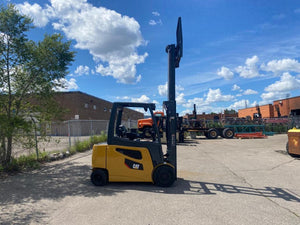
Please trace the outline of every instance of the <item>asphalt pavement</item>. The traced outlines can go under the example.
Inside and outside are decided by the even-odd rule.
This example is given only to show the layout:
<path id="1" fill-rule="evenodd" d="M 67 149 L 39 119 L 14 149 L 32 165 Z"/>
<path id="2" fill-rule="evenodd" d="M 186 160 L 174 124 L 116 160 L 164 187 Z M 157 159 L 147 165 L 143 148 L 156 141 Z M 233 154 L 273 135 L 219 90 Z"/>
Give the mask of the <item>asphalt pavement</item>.
<path id="1" fill-rule="evenodd" d="M 66 159 L 47 164 L 39 170 L 18 174 L 0 180 L 0 224 L 111 224 L 165 225 L 182 224 L 223 224 L 249 225 L 258 224 L 282 224 L 293 225 L 300 224 L 300 159 L 289 157 L 284 150 L 288 135 L 277 135 L 262 139 L 223 139 L 209 140 L 202 138 L 193 139 L 178 145 L 178 179 L 171 188 L 165 188 L 157 187 L 150 183 L 111 183 L 103 187 L 96 187 L 90 181 L 91 151 L 78 154 Z"/>

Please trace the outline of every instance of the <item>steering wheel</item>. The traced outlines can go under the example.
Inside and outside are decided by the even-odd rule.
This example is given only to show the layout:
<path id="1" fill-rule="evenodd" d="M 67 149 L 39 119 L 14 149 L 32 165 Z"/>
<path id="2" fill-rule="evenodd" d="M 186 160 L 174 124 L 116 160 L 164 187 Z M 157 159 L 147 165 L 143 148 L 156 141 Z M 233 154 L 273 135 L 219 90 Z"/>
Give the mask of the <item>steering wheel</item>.
<path id="1" fill-rule="evenodd" d="M 118 130 L 118 135 L 119 137 L 123 137 L 126 136 L 127 129 L 126 128 L 124 125 L 119 125 Z"/>
<path id="2" fill-rule="evenodd" d="M 151 128 L 150 133 L 153 141 L 156 141 L 156 133 L 153 128 L 152 130 Z"/>

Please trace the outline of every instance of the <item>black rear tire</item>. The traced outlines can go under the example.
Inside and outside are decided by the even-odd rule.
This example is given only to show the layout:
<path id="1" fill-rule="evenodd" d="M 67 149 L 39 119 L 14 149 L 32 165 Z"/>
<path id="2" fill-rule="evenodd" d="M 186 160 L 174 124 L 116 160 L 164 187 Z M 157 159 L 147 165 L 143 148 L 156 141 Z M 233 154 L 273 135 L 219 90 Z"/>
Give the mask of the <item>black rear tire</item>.
<path id="1" fill-rule="evenodd" d="M 174 183 L 175 179 L 175 169 L 170 166 L 166 165 L 162 165 L 155 169 L 154 173 L 153 174 L 153 181 L 155 185 L 162 187 L 169 187 Z"/>
<path id="2" fill-rule="evenodd" d="M 225 128 L 222 133 L 223 133 L 223 137 L 229 139 L 233 138 L 234 136 L 234 131 L 233 130 L 229 128 Z"/>
<path id="3" fill-rule="evenodd" d="M 108 181 L 107 174 L 104 170 L 100 169 L 96 169 L 92 172 L 91 177 L 91 182 L 96 186 L 102 186 L 106 185 Z"/>

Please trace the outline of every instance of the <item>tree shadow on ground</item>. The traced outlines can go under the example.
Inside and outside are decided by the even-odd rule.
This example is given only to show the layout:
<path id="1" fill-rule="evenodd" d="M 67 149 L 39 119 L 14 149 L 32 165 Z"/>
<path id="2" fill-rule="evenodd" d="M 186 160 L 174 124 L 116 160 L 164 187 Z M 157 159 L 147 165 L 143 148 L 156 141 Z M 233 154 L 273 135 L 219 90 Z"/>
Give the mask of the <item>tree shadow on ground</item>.
<path id="1" fill-rule="evenodd" d="M 106 196 L 111 196 L 117 193 L 124 192 L 121 190 L 115 191 L 108 188 L 101 189 L 101 191 L 90 182 L 90 166 L 74 161 L 69 161 L 54 165 L 48 165 L 39 170 L 14 175 L 0 180 L 0 224 L 18 224 L 41 223 L 46 216 L 47 206 L 40 206 L 46 208 L 39 208 L 35 207 L 35 203 L 44 200 L 60 201 L 62 199 L 66 197 L 79 196 L 89 197 Z"/>
<path id="2" fill-rule="evenodd" d="M 112 196 L 132 190 L 161 194 L 180 195 L 216 195 L 220 192 L 230 194 L 239 194 L 256 196 L 281 199 L 292 202 L 300 202 L 300 198 L 296 195 L 285 189 L 277 187 L 271 187 L 257 188 L 226 184 L 187 180 L 180 178 L 176 181 L 172 187 L 166 188 L 158 187 L 150 183 L 111 183 L 102 187 L 97 187 L 92 184 L 90 180 L 90 166 L 72 160 L 58 164 L 46 166 L 40 170 L 15 175 L 8 178 L 0 180 L 0 206 L 1 210 L 0 214 L 3 224 L 20 223 L 31 223 L 32 221 L 39 223 L 46 216 L 43 210 L 26 208 L 26 205 L 32 205 L 41 200 L 51 200 L 58 201 L 66 197 L 79 196 L 94 198 L 100 196 Z"/>
<path id="3" fill-rule="evenodd" d="M 279 187 L 271 187 L 259 188 L 240 186 L 228 184 L 213 183 L 202 181 L 195 181 L 178 178 L 172 187 L 166 188 L 158 187 L 150 183 L 110 183 L 106 186 L 98 187 L 94 186 L 90 180 L 91 171 L 89 166 L 78 163 L 74 161 L 70 161 L 65 163 L 48 166 L 38 171 L 34 171 L 9 177 L 8 179 L 1 180 L 0 189 L 0 206 L 11 204 L 20 204 L 25 201 L 33 202 L 46 199 L 58 200 L 70 196 L 82 196 L 86 197 L 107 196 L 112 196 L 116 194 L 125 192 L 129 190 L 134 190 L 166 194 L 208 195 L 214 195 L 220 192 L 231 194 L 238 194 L 253 195 L 271 198 L 280 198 L 289 201 L 293 201 L 300 202 L 299 197 Z"/>

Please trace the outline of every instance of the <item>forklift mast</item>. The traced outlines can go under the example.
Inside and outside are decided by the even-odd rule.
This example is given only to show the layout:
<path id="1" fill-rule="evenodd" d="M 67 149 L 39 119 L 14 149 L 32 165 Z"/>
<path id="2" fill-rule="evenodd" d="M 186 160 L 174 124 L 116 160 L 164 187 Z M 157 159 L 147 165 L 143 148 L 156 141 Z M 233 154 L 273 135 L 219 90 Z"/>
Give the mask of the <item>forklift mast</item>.
<path id="1" fill-rule="evenodd" d="M 178 20 L 176 34 L 176 39 L 177 43 L 169 45 L 166 47 L 166 51 L 168 54 L 168 101 L 164 101 L 164 107 L 166 110 L 166 115 L 167 119 L 166 120 L 167 154 L 166 154 L 168 162 L 170 162 L 175 168 L 175 178 L 177 178 L 177 159 L 176 136 L 177 120 L 176 116 L 175 83 L 175 69 L 179 67 L 180 60 L 183 55 L 183 45 L 182 32 L 181 17 L 179 17 Z"/>

